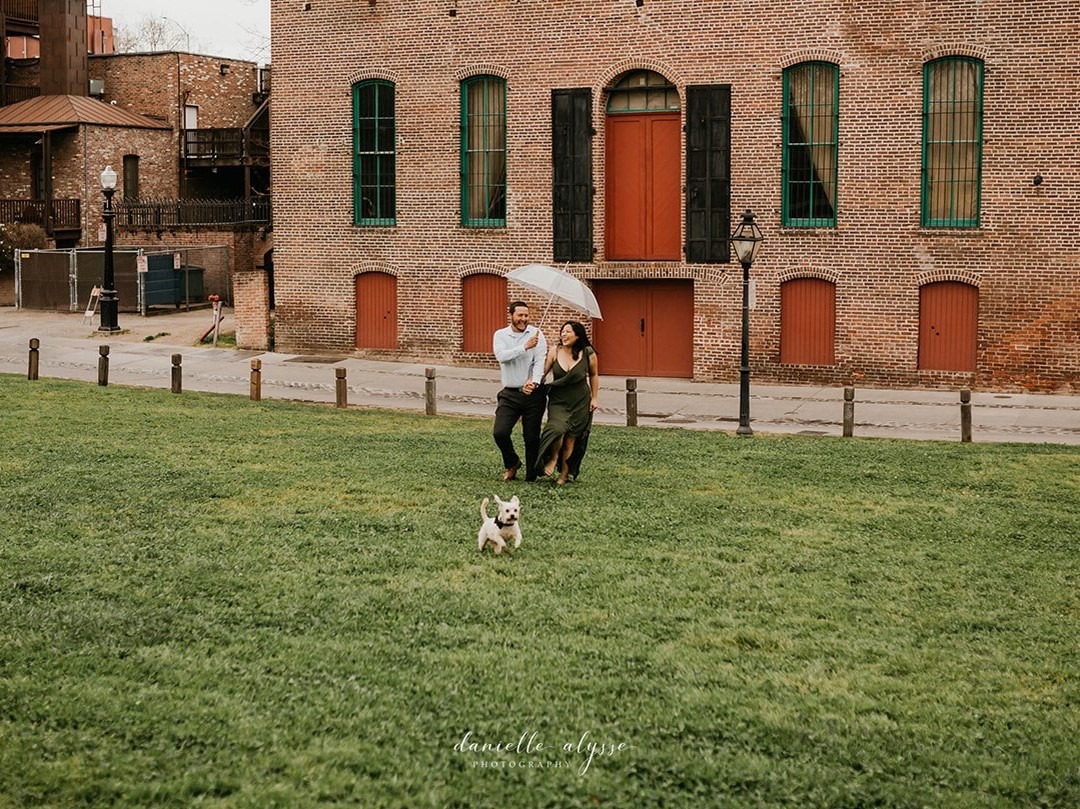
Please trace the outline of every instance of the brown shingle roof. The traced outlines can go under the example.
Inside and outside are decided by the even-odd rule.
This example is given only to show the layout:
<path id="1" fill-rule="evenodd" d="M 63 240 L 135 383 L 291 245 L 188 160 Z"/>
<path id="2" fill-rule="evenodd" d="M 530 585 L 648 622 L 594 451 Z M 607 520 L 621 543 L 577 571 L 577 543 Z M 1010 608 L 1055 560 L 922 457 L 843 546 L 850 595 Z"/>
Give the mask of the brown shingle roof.
<path id="1" fill-rule="evenodd" d="M 71 126 L 90 125 L 153 129 L 171 129 L 168 124 L 88 97 L 65 95 L 37 96 L 36 97 L 0 108 L 0 132 L 16 132 L 41 131 Z"/>

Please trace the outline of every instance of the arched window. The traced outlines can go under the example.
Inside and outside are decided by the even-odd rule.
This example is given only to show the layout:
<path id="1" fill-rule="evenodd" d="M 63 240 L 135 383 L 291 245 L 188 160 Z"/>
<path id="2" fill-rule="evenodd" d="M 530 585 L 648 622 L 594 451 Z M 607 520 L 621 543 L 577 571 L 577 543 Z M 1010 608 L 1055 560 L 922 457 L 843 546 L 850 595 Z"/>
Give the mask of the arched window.
<path id="1" fill-rule="evenodd" d="M 135 200 L 139 198 L 139 163 L 140 159 L 138 155 L 129 154 L 123 156 L 123 185 L 122 190 L 124 199 Z"/>
<path id="2" fill-rule="evenodd" d="M 461 83 L 461 208 L 462 224 L 466 226 L 505 226 L 506 212 L 506 96 L 505 81 L 495 76 L 486 75 L 469 78 Z"/>
<path id="3" fill-rule="evenodd" d="M 983 99 L 983 63 L 977 59 L 953 57 L 928 63 L 924 68 L 923 117 L 922 225 L 928 227 L 975 227 L 979 225 Z"/>
<path id="4" fill-rule="evenodd" d="M 393 84 L 383 81 L 364 81 L 353 86 L 353 181 L 354 225 L 392 225 L 396 223 L 396 178 L 395 89 Z"/>
<path id="5" fill-rule="evenodd" d="M 783 152 L 783 189 L 782 204 L 784 225 L 805 227 L 836 225 L 839 69 L 834 63 L 810 62 L 793 66 L 784 71 Z"/>

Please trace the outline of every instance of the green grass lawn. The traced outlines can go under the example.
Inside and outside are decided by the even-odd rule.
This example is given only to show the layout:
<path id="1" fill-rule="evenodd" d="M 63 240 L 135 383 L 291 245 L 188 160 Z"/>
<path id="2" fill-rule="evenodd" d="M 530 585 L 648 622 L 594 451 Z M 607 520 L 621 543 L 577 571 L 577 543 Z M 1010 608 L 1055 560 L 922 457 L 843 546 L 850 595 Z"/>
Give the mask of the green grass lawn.
<path id="1" fill-rule="evenodd" d="M 598 426 L 578 484 L 504 483 L 488 421 L 353 409 L 0 376 L 0 806 L 7 807 L 674 807 L 1072 807 L 1080 804 L 1080 448 L 725 434 Z M 525 544 L 512 558 L 477 553 L 478 502 L 486 495 L 521 496 Z"/>

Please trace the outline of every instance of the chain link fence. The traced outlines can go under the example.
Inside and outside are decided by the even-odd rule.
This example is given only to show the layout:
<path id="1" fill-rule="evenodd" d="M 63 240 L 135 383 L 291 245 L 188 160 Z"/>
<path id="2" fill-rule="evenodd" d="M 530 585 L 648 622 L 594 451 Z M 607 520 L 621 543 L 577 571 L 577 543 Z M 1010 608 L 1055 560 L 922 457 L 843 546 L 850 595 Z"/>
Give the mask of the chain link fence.
<path id="1" fill-rule="evenodd" d="M 232 272 L 228 246 L 174 246 L 133 247 L 126 246 L 114 248 L 113 274 L 121 311 L 148 314 L 157 309 L 177 309 L 205 305 L 210 296 L 217 296 L 229 306 L 232 302 Z M 17 250 L 15 254 L 15 305 L 20 308 L 63 311 L 81 311 L 93 305 L 95 289 L 101 290 L 104 278 L 104 251 L 100 248 L 77 249 Z"/>

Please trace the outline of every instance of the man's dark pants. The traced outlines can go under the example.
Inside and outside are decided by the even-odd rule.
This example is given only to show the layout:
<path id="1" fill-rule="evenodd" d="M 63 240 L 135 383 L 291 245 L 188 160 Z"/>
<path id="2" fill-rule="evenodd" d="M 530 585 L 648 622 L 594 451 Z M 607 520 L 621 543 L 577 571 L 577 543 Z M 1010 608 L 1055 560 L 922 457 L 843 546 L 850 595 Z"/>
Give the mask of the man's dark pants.
<path id="1" fill-rule="evenodd" d="M 539 386 L 527 395 L 517 388 L 504 388 L 498 392 L 493 434 L 494 440 L 502 455 L 504 469 L 511 469 L 520 463 L 521 459 L 514 447 L 512 433 L 519 419 L 521 420 L 525 452 L 525 469 L 527 481 L 535 481 L 541 429 L 546 403 L 546 386 Z"/>

